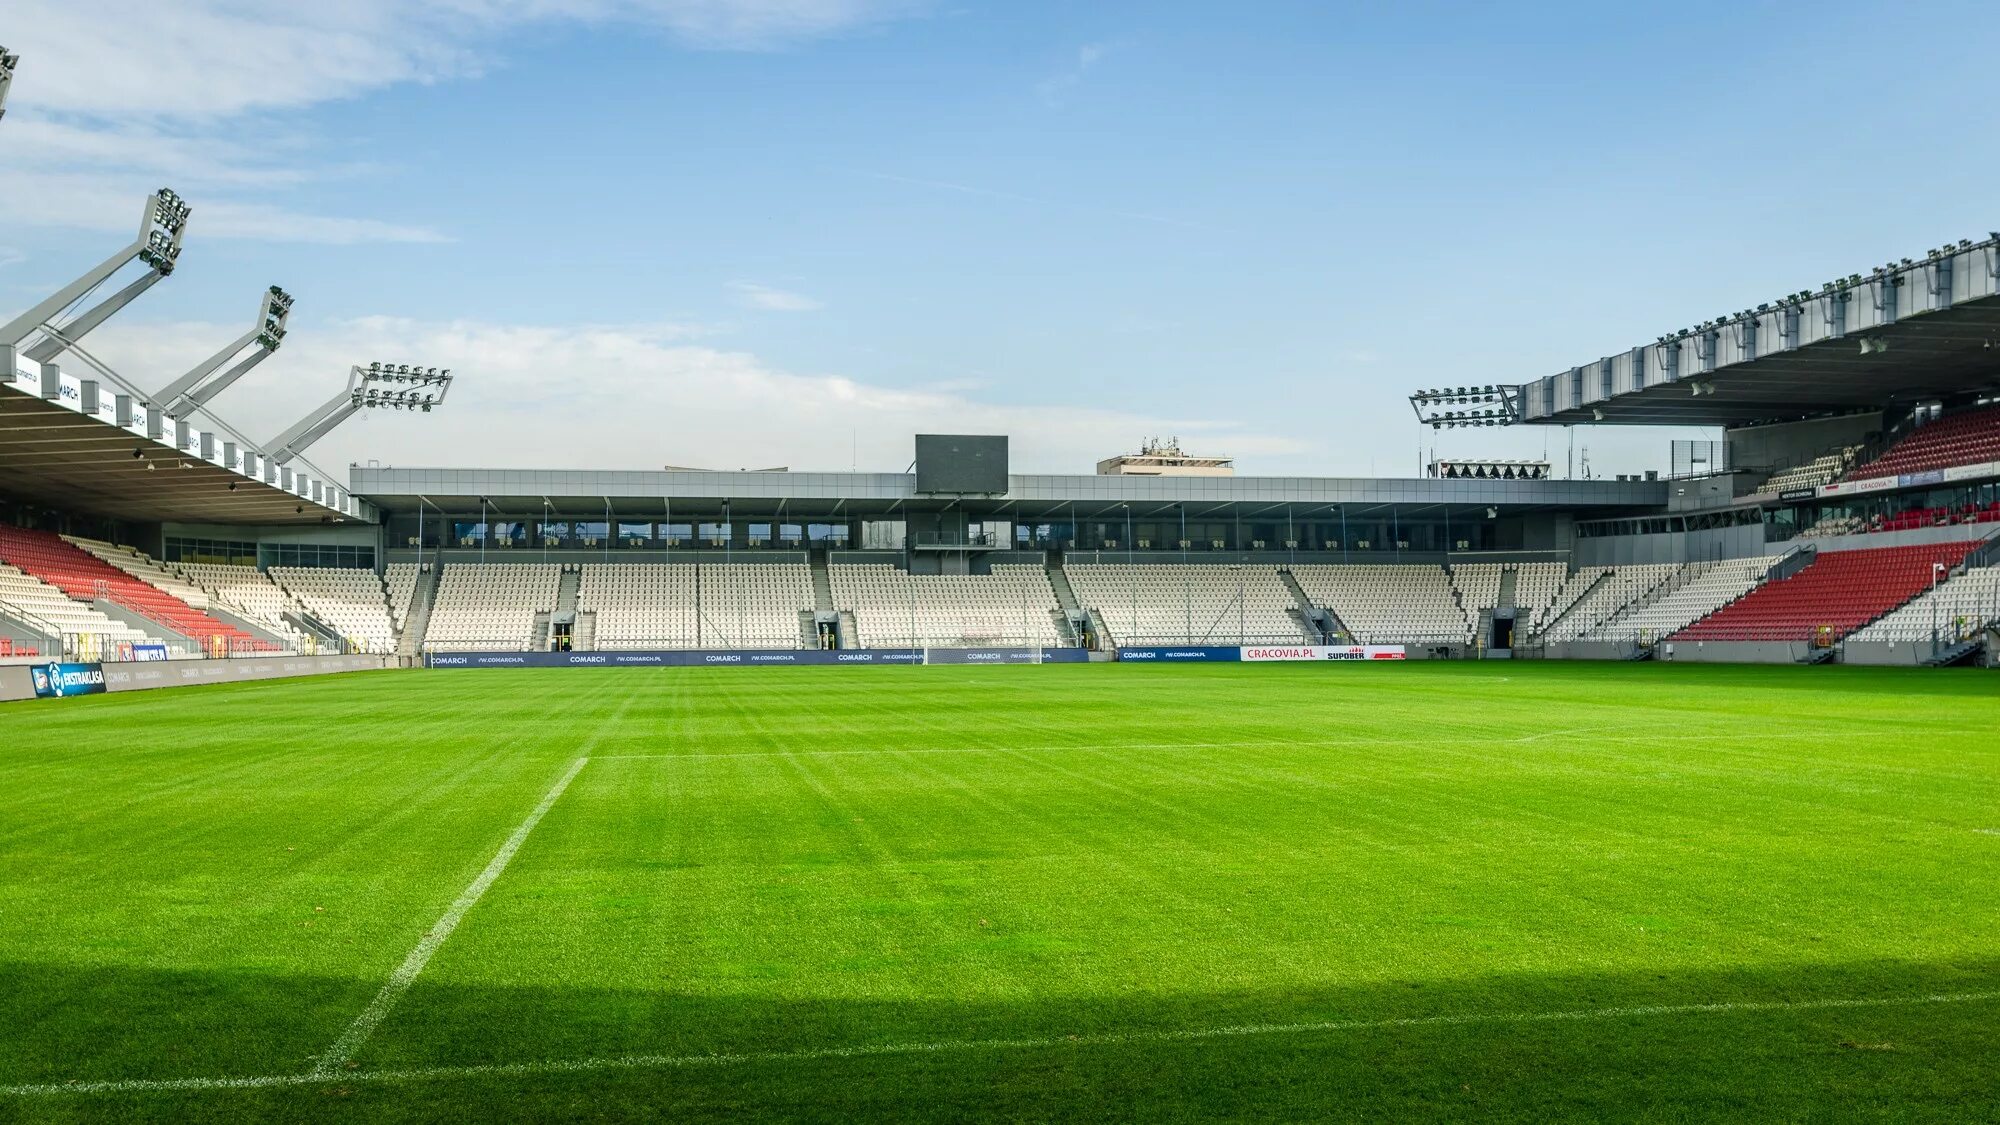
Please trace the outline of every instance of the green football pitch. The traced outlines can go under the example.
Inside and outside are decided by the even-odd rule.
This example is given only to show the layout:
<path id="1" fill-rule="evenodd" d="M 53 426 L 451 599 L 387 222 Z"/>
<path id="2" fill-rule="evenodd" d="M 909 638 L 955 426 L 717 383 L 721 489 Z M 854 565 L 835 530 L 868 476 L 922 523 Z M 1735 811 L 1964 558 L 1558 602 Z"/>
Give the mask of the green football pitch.
<path id="1" fill-rule="evenodd" d="M 1409 665 L 413 671 L 0 706 L 0 1120 L 745 1120 L 1995 1121 L 2000 1113 L 2000 680 L 1985 672 L 1697 666 L 1413 663 Z"/>

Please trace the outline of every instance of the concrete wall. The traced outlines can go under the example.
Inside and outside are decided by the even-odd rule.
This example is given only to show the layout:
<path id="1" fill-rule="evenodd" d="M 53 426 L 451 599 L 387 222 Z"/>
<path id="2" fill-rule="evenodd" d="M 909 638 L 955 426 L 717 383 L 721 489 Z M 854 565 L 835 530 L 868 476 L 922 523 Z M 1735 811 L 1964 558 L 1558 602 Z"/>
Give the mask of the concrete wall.
<path id="1" fill-rule="evenodd" d="M 1736 527 L 1643 535 L 1578 538 L 1575 544 L 1575 565 L 1579 567 L 1630 565 L 1653 563 L 1676 563 L 1750 557 L 1781 551 L 1783 547 L 1772 548 L 1767 543 L 1763 524 Z"/>
<path id="2" fill-rule="evenodd" d="M 1786 664 L 1795 663 L 1813 651 L 1807 642 L 1710 642 L 1702 643 L 1688 642 L 1674 642 L 1672 655 L 1668 657 L 1665 644 L 1661 645 L 1658 658 L 1684 663 L 1753 663 Z"/>
<path id="3" fill-rule="evenodd" d="M 1732 506 L 1738 497 L 1746 494 L 1762 482 L 1762 475 L 1736 472 L 1728 472 L 1705 477 L 1670 481 L 1668 496 L 1668 511 L 1675 513 L 1706 510 Z"/>
<path id="4" fill-rule="evenodd" d="M 1871 433 L 1883 429 L 1883 414 L 1874 412 L 1844 417 L 1732 429 L 1724 435 L 1730 451 L 1731 465 L 1741 469 L 1749 468 L 1766 469 L 1795 465 L 1824 454 L 1835 446 L 1859 444 Z"/>
<path id="5" fill-rule="evenodd" d="M 1846 664 L 1880 666 L 1917 666 L 1932 653 L 1929 642 L 1912 643 L 1908 642 L 1872 642 L 1850 641 L 1843 646 L 1841 661 Z"/>

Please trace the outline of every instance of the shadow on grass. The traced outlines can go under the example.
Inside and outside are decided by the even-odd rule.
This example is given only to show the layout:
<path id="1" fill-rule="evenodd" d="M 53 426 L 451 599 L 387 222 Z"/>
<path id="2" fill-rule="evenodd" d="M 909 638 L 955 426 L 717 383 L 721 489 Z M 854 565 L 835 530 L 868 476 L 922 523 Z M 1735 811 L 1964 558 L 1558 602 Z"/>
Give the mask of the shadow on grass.
<path id="1" fill-rule="evenodd" d="M 802 1121 L 1121 1120 L 1877 1120 L 1958 1122 L 2000 1120 L 2000 1086 L 1994 1079 L 2000 1000 L 1630 1014 L 1578 1020 L 1465 1022 L 1284 1031 L 1208 1038 L 1093 1041 L 1091 1037 L 1220 1027 L 1703 1004 L 1785 1004 L 2000 991 L 2000 960 L 1952 966 L 1883 962 L 1740 972 L 1515 977 L 1285 993 L 1248 992 L 964 1003 L 835 1001 L 631 991 L 417 986 L 364 1052 L 361 1067 L 322 1084 L 253 1090 L 0 1096 L 0 1120 L 798 1120 Z M 9 965 L 0 966 L 0 1083 L 302 1073 L 373 992 L 352 982 Z M 638 1054 L 675 1056 L 988 1040 L 1033 1039 L 1037 1045 L 960 1047 L 841 1057 L 762 1059 L 556 1074 L 487 1074 L 373 1082 L 381 1069 L 528 1063 Z"/>

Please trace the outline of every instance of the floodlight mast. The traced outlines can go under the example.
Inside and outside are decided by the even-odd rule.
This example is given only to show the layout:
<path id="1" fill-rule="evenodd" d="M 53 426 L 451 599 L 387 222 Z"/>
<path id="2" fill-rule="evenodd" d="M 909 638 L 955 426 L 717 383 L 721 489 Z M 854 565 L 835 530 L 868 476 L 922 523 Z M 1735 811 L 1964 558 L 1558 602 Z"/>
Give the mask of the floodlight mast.
<path id="1" fill-rule="evenodd" d="M 18 54 L 10 53 L 4 47 L 0 47 L 0 118 L 4 118 L 7 95 L 19 58 Z"/>
<path id="2" fill-rule="evenodd" d="M 1518 424 L 1522 418 L 1522 387 L 1514 385 L 1484 385 L 1478 386 L 1421 390 L 1409 396 L 1409 401 L 1420 424 L 1436 429 L 1502 426 Z M 1477 410 L 1448 410 L 1443 408 L 1455 406 L 1477 406 Z"/>
<path id="3" fill-rule="evenodd" d="M 179 417 L 202 406 L 279 349 L 284 339 L 293 298 L 281 288 L 273 285 L 263 295 L 257 320 L 249 331 L 161 390 L 155 398 L 170 416 Z M 209 379 L 224 363 L 254 344 L 255 350 L 217 377 Z"/>
<path id="4" fill-rule="evenodd" d="M 147 198 L 138 239 L 56 293 L 0 328 L 0 348 L 17 348 L 38 330 L 48 337 L 23 354 L 25 358 L 41 364 L 50 361 L 164 277 L 172 274 L 181 250 L 190 207 L 170 189 L 162 189 Z M 59 328 L 49 323 L 50 319 L 86 295 L 134 259 L 149 267 L 148 273 Z"/>
<path id="5" fill-rule="evenodd" d="M 296 424 L 268 443 L 268 459 L 275 464 L 285 464 L 362 409 L 408 409 L 427 413 L 442 403 L 454 377 L 449 369 L 427 368 L 393 364 L 371 363 L 367 368 L 353 367 L 344 389 L 299 420 Z M 404 387 L 399 390 L 383 389 L 386 384 Z"/>

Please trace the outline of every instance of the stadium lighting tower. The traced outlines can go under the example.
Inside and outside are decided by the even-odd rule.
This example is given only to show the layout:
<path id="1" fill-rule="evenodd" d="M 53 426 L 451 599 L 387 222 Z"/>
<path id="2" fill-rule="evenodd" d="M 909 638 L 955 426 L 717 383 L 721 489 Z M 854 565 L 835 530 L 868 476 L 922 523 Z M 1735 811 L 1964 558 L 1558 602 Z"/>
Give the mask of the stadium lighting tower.
<path id="1" fill-rule="evenodd" d="M 249 331 L 161 390 L 156 398 L 168 415 L 179 417 L 203 405 L 279 349 L 284 339 L 293 298 L 281 288 L 273 285 L 263 295 L 257 320 Z M 228 360 L 254 344 L 255 350 L 217 377 L 209 379 Z"/>
<path id="2" fill-rule="evenodd" d="M 19 58 L 18 54 L 10 53 L 5 47 L 0 47 L 0 118 L 4 118 L 6 98 Z"/>
<path id="3" fill-rule="evenodd" d="M 162 189 L 147 198 L 137 239 L 44 301 L 0 328 L 0 348 L 17 348 L 38 330 L 48 337 L 24 353 L 25 358 L 41 364 L 50 361 L 163 278 L 172 274 L 181 250 L 190 207 L 172 190 Z M 146 274 L 58 328 L 48 321 L 83 298 L 134 259 L 149 267 Z"/>
<path id="4" fill-rule="evenodd" d="M 410 365 L 371 363 L 366 368 L 354 366 L 344 389 L 299 420 L 296 424 L 268 443 L 268 458 L 272 463 L 282 465 L 297 457 L 301 452 L 362 409 L 414 410 L 427 413 L 442 403 L 454 377 L 449 369 L 414 367 Z"/>
<path id="5" fill-rule="evenodd" d="M 1419 423 L 1435 429 L 1448 428 L 1503 426 L 1517 424 L 1522 418 L 1522 387 L 1507 385 L 1486 385 L 1467 387 L 1448 387 L 1417 391 L 1408 397 Z M 1477 409 L 1445 409 L 1448 407 L 1477 407 Z"/>

